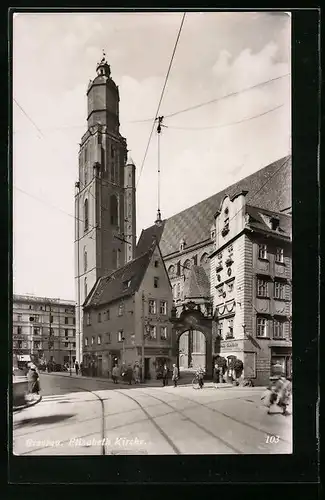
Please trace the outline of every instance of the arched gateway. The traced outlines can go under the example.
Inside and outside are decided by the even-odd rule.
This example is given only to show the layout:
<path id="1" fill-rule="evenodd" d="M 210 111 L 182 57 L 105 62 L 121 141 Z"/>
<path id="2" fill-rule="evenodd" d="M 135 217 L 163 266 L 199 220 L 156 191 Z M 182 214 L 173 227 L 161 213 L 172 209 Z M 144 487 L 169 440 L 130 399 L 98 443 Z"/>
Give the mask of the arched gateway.
<path id="1" fill-rule="evenodd" d="M 172 335 L 172 343 L 174 347 L 174 353 L 181 378 L 183 370 L 192 369 L 201 366 L 205 368 L 207 378 L 211 378 L 213 373 L 212 358 L 212 321 L 211 310 L 205 314 L 201 312 L 201 307 L 193 302 L 189 302 L 184 305 L 181 313 L 179 317 L 176 316 L 176 309 L 172 309 L 172 315 L 170 320 L 173 324 Z"/>

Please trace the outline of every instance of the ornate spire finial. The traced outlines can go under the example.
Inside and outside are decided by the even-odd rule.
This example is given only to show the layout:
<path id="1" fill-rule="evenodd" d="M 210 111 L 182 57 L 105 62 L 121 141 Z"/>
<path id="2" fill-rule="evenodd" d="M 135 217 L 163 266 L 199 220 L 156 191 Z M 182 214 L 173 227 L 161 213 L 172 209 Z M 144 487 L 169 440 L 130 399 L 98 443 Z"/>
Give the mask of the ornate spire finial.
<path id="1" fill-rule="evenodd" d="M 157 211 L 157 218 L 155 222 L 155 224 L 160 225 L 162 221 L 161 218 L 161 213 L 159 208 Z"/>
<path id="2" fill-rule="evenodd" d="M 101 62 L 102 62 L 102 63 L 106 61 L 106 54 L 104 49 L 102 49 L 103 55 Z"/>

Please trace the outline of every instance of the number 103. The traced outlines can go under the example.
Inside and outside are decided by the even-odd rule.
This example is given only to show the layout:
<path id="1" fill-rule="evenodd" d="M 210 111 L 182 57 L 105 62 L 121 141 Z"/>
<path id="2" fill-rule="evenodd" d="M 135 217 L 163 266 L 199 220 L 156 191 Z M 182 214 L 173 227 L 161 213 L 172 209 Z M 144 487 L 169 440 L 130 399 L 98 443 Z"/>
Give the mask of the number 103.
<path id="1" fill-rule="evenodd" d="M 267 435 L 266 438 L 266 443 L 268 443 L 275 444 L 279 442 L 279 438 L 280 439 L 278 435 Z"/>

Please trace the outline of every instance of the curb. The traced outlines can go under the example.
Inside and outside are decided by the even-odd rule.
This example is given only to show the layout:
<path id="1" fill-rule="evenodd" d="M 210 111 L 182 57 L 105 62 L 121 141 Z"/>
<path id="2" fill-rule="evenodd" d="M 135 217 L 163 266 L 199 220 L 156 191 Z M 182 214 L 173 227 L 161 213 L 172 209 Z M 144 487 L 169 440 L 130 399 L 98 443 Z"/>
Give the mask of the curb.
<path id="1" fill-rule="evenodd" d="M 42 396 L 38 396 L 40 397 L 36 400 L 28 404 L 23 405 L 19 406 L 13 407 L 13 412 L 20 411 L 20 410 L 28 408 L 33 406 L 37 404 L 42 400 Z"/>

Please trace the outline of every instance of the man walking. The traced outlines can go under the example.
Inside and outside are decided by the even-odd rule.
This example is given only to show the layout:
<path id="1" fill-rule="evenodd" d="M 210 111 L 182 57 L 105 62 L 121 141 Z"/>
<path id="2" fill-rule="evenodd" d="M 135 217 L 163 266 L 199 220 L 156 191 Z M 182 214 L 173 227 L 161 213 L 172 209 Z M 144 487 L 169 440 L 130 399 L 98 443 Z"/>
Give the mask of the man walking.
<path id="1" fill-rule="evenodd" d="M 79 371 L 79 364 L 77 360 L 75 363 L 75 367 L 76 375 L 78 375 Z"/>
<path id="2" fill-rule="evenodd" d="M 115 365 L 112 370 L 112 375 L 113 383 L 116 384 L 118 383 L 119 369 L 117 365 Z"/>
<path id="3" fill-rule="evenodd" d="M 168 385 L 168 368 L 166 362 L 163 367 L 162 377 L 163 381 L 163 387 L 167 385 Z"/>
<path id="4" fill-rule="evenodd" d="M 172 379 L 174 383 L 174 388 L 177 387 L 178 375 L 178 369 L 174 363 L 173 366 L 173 372 Z"/>

